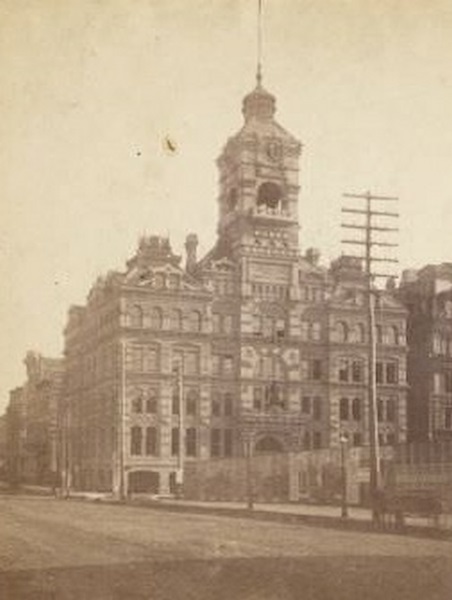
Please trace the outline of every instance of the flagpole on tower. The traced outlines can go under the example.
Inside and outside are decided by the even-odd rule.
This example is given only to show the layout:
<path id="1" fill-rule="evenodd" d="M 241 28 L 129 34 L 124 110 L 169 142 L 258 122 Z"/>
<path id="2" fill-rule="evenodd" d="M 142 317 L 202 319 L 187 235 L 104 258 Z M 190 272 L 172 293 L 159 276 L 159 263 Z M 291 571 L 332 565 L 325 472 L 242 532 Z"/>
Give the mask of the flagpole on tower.
<path id="1" fill-rule="evenodd" d="M 258 28 L 257 35 L 257 74 L 256 76 L 258 85 L 261 85 L 262 79 L 262 0 L 258 0 L 258 15 L 257 30 Z"/>

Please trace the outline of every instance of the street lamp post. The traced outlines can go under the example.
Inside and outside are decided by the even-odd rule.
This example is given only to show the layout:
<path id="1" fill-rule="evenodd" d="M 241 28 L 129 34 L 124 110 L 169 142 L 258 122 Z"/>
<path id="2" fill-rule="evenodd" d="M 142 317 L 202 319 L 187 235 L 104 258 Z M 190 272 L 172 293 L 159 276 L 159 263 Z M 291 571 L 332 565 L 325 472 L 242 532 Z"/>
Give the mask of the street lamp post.
<path id="1" fill-rule="evenodd" d="M 253 439 L 251 435 L 248 435 L 245 442 L 246 456 L 246 476 L 247 498 L 247 506 L 248 510 L 253 510 L 254 506 L 254 500 L 253 471 L 252 467 L 253 445 Z"/>
<path id="2" fill-rule="evenodd" d="M 348 518 L 347 486 L 347 474 L 346 451 L 348 440 L 348 436 L 344 433 L 342 433 L 339 438 L 340 444 L 341 475 L 341 518 Z"/>

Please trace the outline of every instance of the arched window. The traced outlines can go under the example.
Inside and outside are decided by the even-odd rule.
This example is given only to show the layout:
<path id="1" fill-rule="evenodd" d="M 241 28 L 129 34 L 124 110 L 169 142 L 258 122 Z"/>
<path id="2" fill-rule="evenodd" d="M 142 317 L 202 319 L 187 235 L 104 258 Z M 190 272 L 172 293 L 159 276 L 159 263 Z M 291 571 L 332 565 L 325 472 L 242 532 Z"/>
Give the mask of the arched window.
<path id="1" fill-rule="evenodd" d="M 276 209 L 282 197 L 282 191 L 280 187 L 276 184 L 272 182 L 265 182 L 260 185 L 258 192 L 257 201 L 257 205 L 260 206 L 264 205 L 272 209 Z"/>
<path id="2" fill-rule="evenodd" d="M 129 326 L 132 327 L 137 328 L 142 327 L 143 323 L 143 312 L 141 307 L 137 305 L 135 305 L 130 308 L 128 316 L 129 318 Z"/>
<path id="3" fill-rule="evenodd" d="M 399 334 L 398 329 L 396 326 L 390 326 L 387 331 L 387 343 L 390 345 L 398 345 Z"/>
<path id="4" fill-rule="evenodd" d="M 172 330 L 176 330 L 178 331 L 182 329 L 182 314 L 181 310 L 177 309 L 173 309 L 170 313 L 169 318 L 170 329 Z"/>
<path id="5" fill-rule="evenodd" d="M 199 393 L 195 390 L 192 389 L 187 392 L 186 401 L 186 414 L 188 415 L 195 416 L 198 412 L 198 399 Z"/>
<path id="6" fill-rule="evenodd" d="M 135 413 L 142 413 L 143 411 L 143 399 L 141 390 L 137 390 L 132 400 L 132 412 Z"/>
<path id="7" fill-rule="evenodd" d="M 201 331 L 202 319 L 201 313 L 198 311 L 192 311 L 189 316 L 189 330 L 193 332 L 199 332 Z"/>
<path id="8" fill-rule="evenodd" d="M 340 343 L 344 343 L 348 341 L 348 327 L 346 323 L 344 322 L 337 322 L 336 325 L 335 329 L 336 335 L 336 340 Z"/>
<path id="9" fill-rule="evenodd" d="M 359 323 L 353 327 L 352 334 L 352 341 L 355 343 L 364 343 L 365 341 L 365 329 L 363 324 Z"/>
<path id="10" fill-rule="evenodd" d="M 157 307 L 153 307 L 151 310 L 150 315 L 150 325 L 152 329 L 160 329 L 162 328 L 163 320 L 163 316 L 162 311 L 161 309 Z"/>
<path id="11" fill-rule="evenodd" d="M 156 390 L 152 389 L 148 392 L 146 399 L 146 412 L 149 414 L 156 414 L 158 411 L 158 399 Z"/>
<path id="12" fill-rule="evenodd" d="M 156 273 L 154 276 L 154 285 L 157 289 L 161 289 L 165 287 L 165 275 L 162 273 Z"/>

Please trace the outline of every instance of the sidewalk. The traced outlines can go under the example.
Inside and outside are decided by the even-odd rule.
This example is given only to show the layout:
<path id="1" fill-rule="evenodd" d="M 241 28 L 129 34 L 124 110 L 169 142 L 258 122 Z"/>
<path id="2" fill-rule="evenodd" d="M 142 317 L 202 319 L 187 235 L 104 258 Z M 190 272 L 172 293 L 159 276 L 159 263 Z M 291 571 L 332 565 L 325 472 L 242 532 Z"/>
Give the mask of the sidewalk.
<path id="1" fill-rule="evenodd" d="M 148 498 L 136 496 L 128 502 L 140 506 L 147 506 L 157 509 L 206 514 L 214 514 L 220 516 L 232 516 L 291 523 L 303 523 L 309 525 L 361 531 L 376 531 L 390 533 L 399 532 L 438 537 L 450 537 L 452 533 L 452 515 L 443 515 L 440 519 L 439 527 L 432 524 L 432 519 L 415 516 L 406 517 L 403 529 L 396 530 L 393 523 L 389 523 L 384 527 L 376 527 L 372 521 L 372 514 L 370 509 L 352 506 L 348 508 L 348 518 L 341 518 L 341 506 L 300 504 L 255 503 L 252 510 L 247 508 L 246 503 L 232 502 L 181 500 L 162 498 Z"/>

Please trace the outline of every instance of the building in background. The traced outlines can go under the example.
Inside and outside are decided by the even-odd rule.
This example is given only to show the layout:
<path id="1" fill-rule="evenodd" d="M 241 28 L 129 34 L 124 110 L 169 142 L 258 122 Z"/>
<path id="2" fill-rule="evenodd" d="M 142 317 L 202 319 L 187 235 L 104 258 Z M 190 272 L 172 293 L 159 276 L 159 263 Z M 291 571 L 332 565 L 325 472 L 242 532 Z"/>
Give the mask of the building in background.
<path id="1" fill-rule="evenodd" d="M 408 381 L 409 385 L 408 420 L 411 441 L 418 441 L 452 439 L 452 262 L 439 265 L 429 265 L 417 271 L 404 271 L 400 286 L 400 297 L 406 305 L 409 311 L 408 328 Z"/>
<path id="2" fill-rule="evenodd" d="M 344 432 L 356 447 L 369 445 L 368 371 L 369 339 L 366 303 L 366 279 L 360 260 L 341 257 L 329 267 L 321 266 L 318 251 L 309 249 L 302 257 L 299 244 L 299 163 L 302 145 L 275 120 L 275 98 L 262 87 L 260 78 L 256 87 L 243 101 L 244 124 L 238 133 L 229 138 L 219 158 L 218 239 L 211 251 L 198 261 L 196 235 L 187 236 L 185 267 L 173 252 L 168 240 L 155 236 L 144 237 L 123 272 L 113 272 L 95 282 L 85 306 L 71 307 L 65 334 L 66 384 L 63 407 L 65 463 L 73 487 L 84 489 L 166 493 L 173 490 L 182 461 L 242 455 L 245 440 L 253 452 L 278 452 L 337 447 Z M 377 367 L 379 432 L 381 444 L 392 444 L 406 440 L 406 309 L 390 289 L 378 293 L 377 315 L 378 353 Z"/>
<path id="3" fill-rule="evenodd" d="M 8 457 L 7 461 L 8 477 L 12 484 L 56 485 L 58 477 L 58 416 L 64 381 L 64 365 L 61 359 L 46 358 L 35 352 L 28 352 L 25 360 L 27 379 L 23 386 L 11 391 L 9 404 L 7 408 L 6 419 Z"/>

